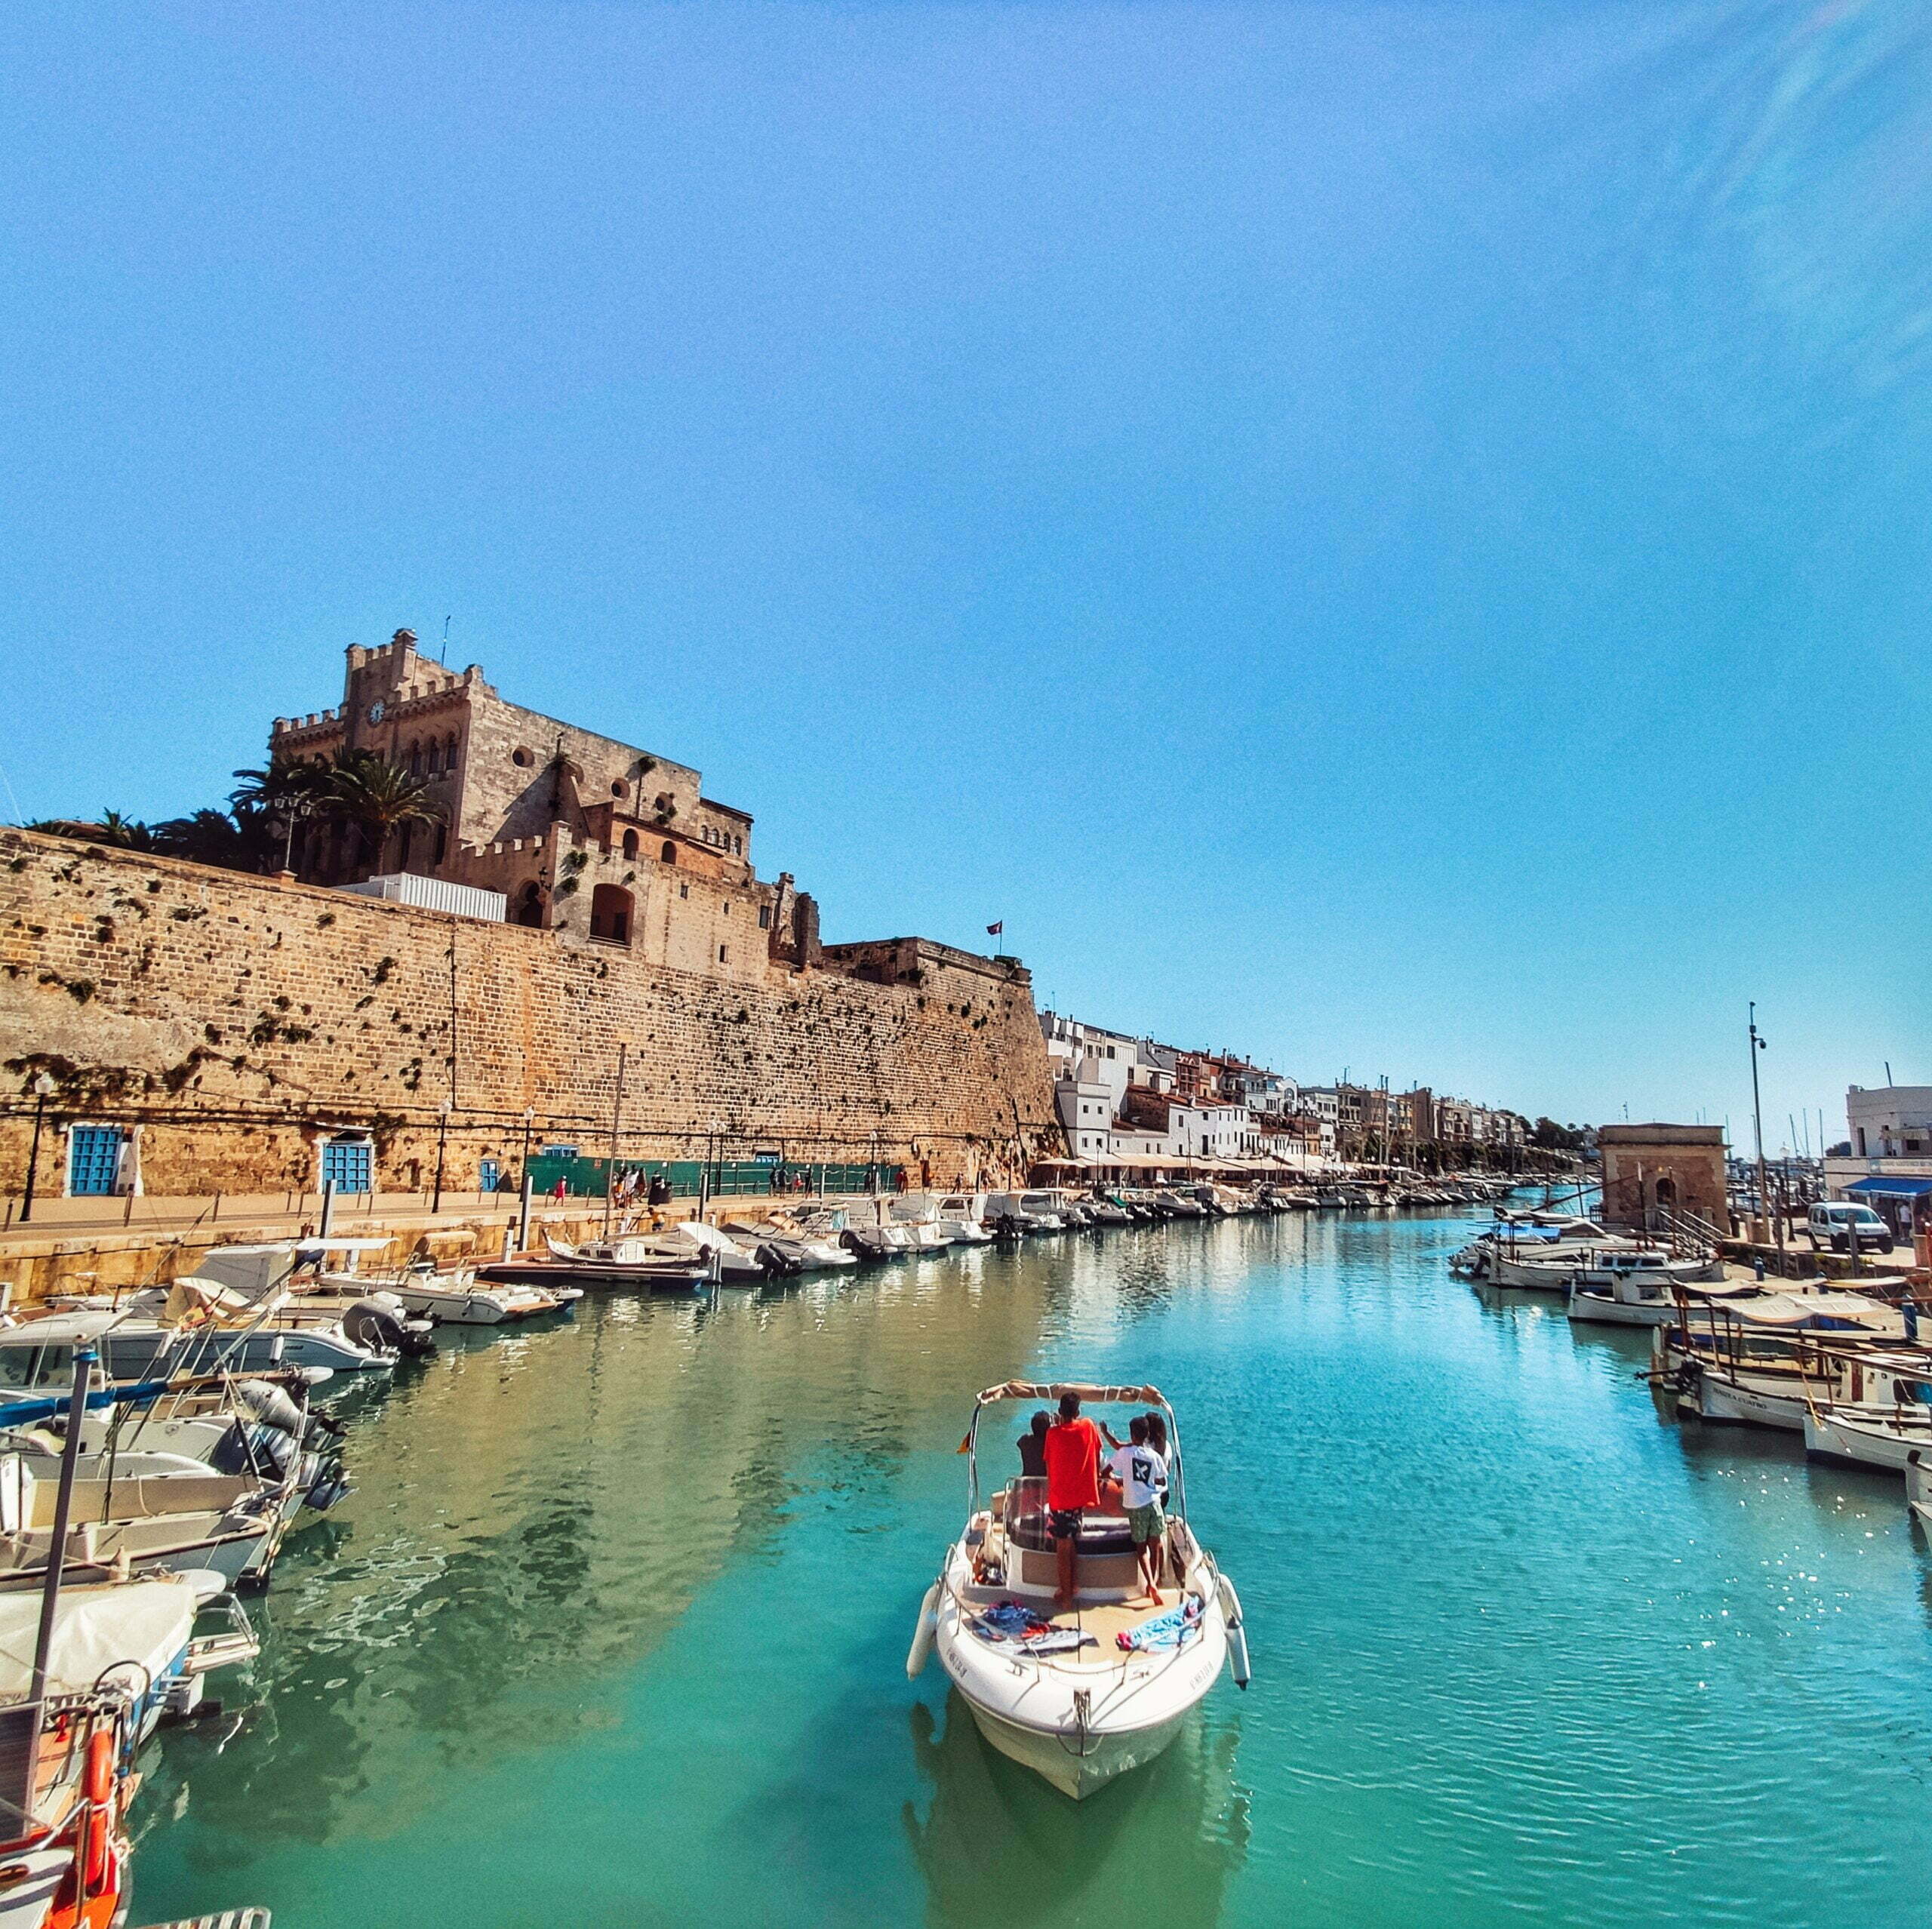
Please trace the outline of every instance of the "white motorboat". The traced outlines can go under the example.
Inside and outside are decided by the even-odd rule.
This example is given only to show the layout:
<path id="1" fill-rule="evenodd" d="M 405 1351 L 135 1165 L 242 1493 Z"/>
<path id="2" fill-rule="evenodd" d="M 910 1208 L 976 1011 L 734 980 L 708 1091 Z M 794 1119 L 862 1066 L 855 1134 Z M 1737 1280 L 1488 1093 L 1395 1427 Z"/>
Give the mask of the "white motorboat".
<path id="1" fill-rule="evenodd" d="M 112 1573 L 201 1569 L 219 1574 L 229 1586 L 245 1578 L 264 1581 L 286 1527 L 278 1493 L 253 1476 L 224 1476 L 198 1466 L 192 1474 L 172 1469 L 162 1477 L 131 1475 L 75 1480 L 63 1555 L 66 1568 L 94 1579 Z M 0 1589 L 40 1585 L 54 1549 L 58 1464 L 18 1453 L 0 1455 Z"/>
<path id="2" fill-rule="evenodd" d="M 1571 1272 L 1567 1316 L 1573 1322 L 1656 1327 L 1677 1321 L 1680 1297 L 1732 1299 L 1758 1296 L 1764 1290 L 1754 1281 L 1734 1285 L 1710 1281 L 1709 1263 L 1698 1259 L 1675 1259 L 1644 1251 L 1600 1252 Z"/>
<path id="3" fill-rule="evenodd" d="M 933 1651 L 965 1701 L 990 1746 L 1078 1800 L 1159 1755 L 1229 1664 L 1241 1687 L 1248 1679 L 1246 1640 L 1237 1595 L 1186 1524 L 1177 1424 L 1155 1388 L 1008 1383 L 978 1395 L 967 1443 L 970 1470 L 968 1521 L 921 1604 L 907 1669 L 916 1676 Z M 1014 1479 L 980 1506 L 976 1444 L 982 1414 L 998 1402 L 1053 1403 L 1069 1391 L 1089 1404 L 1158 1408 L 1169 1423 L 1169 1518 L 1161 1578 L 1179 1592 L 1158 1604 L 1147 1604 L 1125 1516 L 1091 1512 L 1082 1519 L 1075 1604 L 1056 1611 L 1056 1549 L 1048 1531 L 1044 1480 Z"/>
<path id="4" fill-rule="evenodd" d="M 977 1193 L 955 1193 L 940 1196 L 935 1201 L 933 1209 L 937 1220 L 948 1232 L 956 1244 L 980 1244 L 992 1243 L 992 1236 L 984 1226 L 986 1195 Z"/>

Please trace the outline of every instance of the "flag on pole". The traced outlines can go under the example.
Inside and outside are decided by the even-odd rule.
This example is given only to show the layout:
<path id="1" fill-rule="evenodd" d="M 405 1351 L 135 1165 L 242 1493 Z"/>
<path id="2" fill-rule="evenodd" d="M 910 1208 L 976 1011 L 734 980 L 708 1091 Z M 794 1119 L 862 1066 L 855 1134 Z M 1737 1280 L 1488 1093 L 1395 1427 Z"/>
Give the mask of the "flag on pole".
<path id="1" fill-rule="evenodd" d="M 1001 935 L 1003 932 L 1003 920 L 986 926 L 987 934 L 993 936 Z"/>

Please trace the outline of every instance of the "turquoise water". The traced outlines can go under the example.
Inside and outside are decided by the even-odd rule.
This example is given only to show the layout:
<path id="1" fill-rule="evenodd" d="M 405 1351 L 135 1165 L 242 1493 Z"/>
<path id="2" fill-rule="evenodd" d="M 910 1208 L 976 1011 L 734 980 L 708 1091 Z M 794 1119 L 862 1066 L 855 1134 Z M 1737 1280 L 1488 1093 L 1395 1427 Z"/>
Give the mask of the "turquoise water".
<path id="1" fill-rule="evenodd" d="M 1466 1222 L 1321 1218 L 1156 1228 L 942 1260 L 705 1306 L 614 1300 L 544 1331 L 460 1339 L 423 1372 L 346 1398 L 358 1493 L 293 1544 L 257 1614 L 266 1653 L 221 1721 L 165 1737 L 141 1798 L 136 1921 L 265 1903 L 281 1927 L 520 1929 L 539 1924 L 1352 1924 L 1923 1923 L 1932 1851 L 1924 1820 L 1932 1757 L 1932 1565 L 1893 1481 L 1807 1468 L 1795 1442 L 1666 1423 L 1638 1380 L 1641 1338 L 1576 1335 L 1542 1303 L 1487 1300 L 1444 1272 Z M 1183 1742 L 1157 1764 L 1076 1807 L 986 1749 L 935 1666 L 915 1685 L 902 1668 L 917 1601 L 962 1512 L 961 1435 L 974 1390 L 1017 1371 L 1158 1381 L 1182 1416 L 1194 1521 L 1241 1587 L 1254 1646 L 1251 1691 L 1220 1684 Z"/>

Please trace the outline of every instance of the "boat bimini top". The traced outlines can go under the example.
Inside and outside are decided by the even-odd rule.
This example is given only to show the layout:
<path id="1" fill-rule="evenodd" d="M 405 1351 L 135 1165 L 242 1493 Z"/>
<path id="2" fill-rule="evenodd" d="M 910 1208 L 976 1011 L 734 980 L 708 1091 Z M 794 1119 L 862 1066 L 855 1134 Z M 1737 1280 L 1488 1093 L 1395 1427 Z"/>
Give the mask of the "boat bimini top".
<path id="1" fill-rule="evenodd" d="M 1169 1512 L 1177 1518 L 1186 1518 L 1185 1494 L 1177 1418 L 1169 1400 L 1153 1385 L 1107 1385 L 1079 1382 L 1035 1383 L 1013 1380 L 986 1389 L 976 1396 L 971 1424 L 957 1452 L 969 1457 L 969 1492 L 971 1507 L 977 1511 L 979 1503 L 976 1444 L 980 1417 L 989 1406 L 1007 1401 L 1036 1401 L 1054 1406 L 1063 1395 L 1071 1393 L 1084 1404 L 1120 1404 L 1158 1408 L 1165 1417 L 1168 1431 Z"/>

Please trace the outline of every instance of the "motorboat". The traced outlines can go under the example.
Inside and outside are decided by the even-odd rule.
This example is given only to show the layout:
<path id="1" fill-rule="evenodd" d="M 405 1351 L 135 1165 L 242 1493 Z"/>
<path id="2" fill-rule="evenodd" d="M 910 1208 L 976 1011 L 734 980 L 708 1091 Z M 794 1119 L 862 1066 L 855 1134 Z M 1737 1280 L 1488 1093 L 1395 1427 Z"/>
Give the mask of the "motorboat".
<path id="1" fill-rule="evenodd" d="M 254 1476 L 220 1476 L 199 1466 L 192 1473 L 171 1469 L 162 1477 L 129 1475 L 75 1480 L 62 1558 L 66 1571 L 93 1576 L 200 1568 L 219 1574 L 228 1586 L 245 1579 L 264 1583 L 286 1528 L 279 1494 Z M 59 1464 L 17 1453 L 0 1455 L 0 1590 L 40 1585 L 53 1556 Z"/>
<path id="2" fill-rule="evenodd" d="M 436 1324 L 491 1325 L 547 1315 L 583 1297 L 583 1289 L 555 1281 L 547 1292 L 532 1286 L 480 1283 L 473 1270 L 441 1271 L 426 1257 L 416 1258 L 401 1267 L 366 1274 L 359 1269 L 363 1254 L 387 1250 L 392 1241 L 380 1238 L 329 1238 L 303 1241 L 300 1258 L 315 1269 L 312 1291 L 316 1294 L 355 1301 L 366 1295 L 380 1295 L 405 1315 L 425 1318 Z M 338 1255 L 346 1255 L 346 1265 L 331 1265 Z"/>
<path id="3" fill-rule="evenodd" d="M 857 1263 L 857 1256 L 838 1242 L 846 1217 L 841 1210 L 815 1214 L 798 1214 L 780 1209 L 749 1225 L 733 1222 L 723 1229 L 731 1239 L 780 1275 L 848 1267 Z"/>
<path id="4" fill-rule="evenodd" d="M 1598 1251 L 1569 1272 L 1567 1316 L 1573 1322 L 1654 1327 L 1672 1323 L 1678 1318 L 1679 1300 L 1687 1296 L 1721 1299 L 1758 1297 L 1764 1289 L 1756 1282 L 1731 1283 L 1711 1280 L 1709 1262 L 1638 1250 Z"/>
<path id="5" fill-rule="evenodd" d="M 717 1284 L 712 1256 L 689 1249 L 680 1254 L 668 1253 L 653 1240 L 626 1237 L 589 1241 L 575 1246 L 546 1235 L 546 1257 L 495 1261 L 478 1268 L 478 1277 L 488 1282 L 533 1285 L 546 1291 L 550 1281 L 609 1290 L 631 1289 L 687 1294 L 706 1291 Z"/>
<path id="6" fill-rule="evenodd" d="M 987 1389 L 977 1397 L 965 1446 L 969 1463 L 968 1521 L 921 1605 L 907 1667 L 915 1677 L 934 1651 L 991 1746 L 1077 1800 L 1160 1755 L 1226 1666 L 1244 1687 L 1248 1678 L 1246 1639 L 1236 1592 L 1187 1525 L 1178 1425 L 1167 1401 L 1155 1387 L 1010 1383 Z M 1074 1604 L 1056 1610 L 1057 1568 L 1042 1479 L 1014 1478 L 982 1505 L 976 1447 L 983 1415 L 1004 1402 L 1051 1404 L 1070 1392 L 1088 1405 L 1157 1409 L 1168 1422 L 1169 1523 L 1162 1552 L 1162 1580 L 1178 1593 L 1149 1604 L 1125 1515 L 1092 1511 L 1082 1519 Z"/>
<path id="7" fill-rule="evenodd" d="M 992 1243 L 992 1235 L 985 1227 L 986 1195 L 978 1193 L 955 1193 L 941 1195 L 934 1202 L 933 1209 L 938 1223 L 946 1228 L 956 1244 L 982 1244 Z"/>
<path id="8" fill-rule="evenodd" d="M 344 1332 L 288 1329 L 266 1325 L 171 1324 L 140 1314 L 138 1308 L 126 1313 L 100 1311 L 51 1313 L 0 1330 L 0 1398 L 36 1387 L 64 1386 L 71 1375 L 73 1348 L 82 1342 L 97 1347 L 109 1380 L 128 1383 L 191 1377 L 220 1370 L 254 1375 L 285 1367 L 358 1374 L 389 1370 L 399 1357 L 392 1349 L 352 1341 Z"/>

